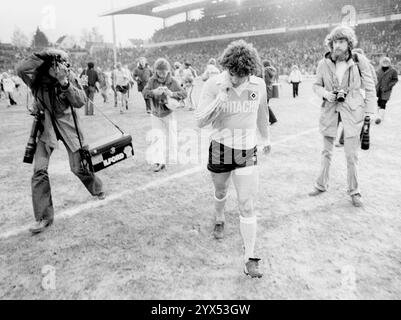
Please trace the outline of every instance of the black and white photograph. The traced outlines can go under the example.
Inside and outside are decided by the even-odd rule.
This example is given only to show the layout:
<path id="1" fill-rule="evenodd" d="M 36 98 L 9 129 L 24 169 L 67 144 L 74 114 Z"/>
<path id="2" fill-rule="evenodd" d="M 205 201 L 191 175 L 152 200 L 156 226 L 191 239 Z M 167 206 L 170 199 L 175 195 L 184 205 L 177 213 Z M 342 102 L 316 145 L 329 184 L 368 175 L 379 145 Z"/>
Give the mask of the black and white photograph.
<path id="1" fill-rule="evenodd" d="M 401 0 L 13 0 L 0 4 L 0 300 L 108 300 L 155 301 L 145 306 L 146 319 L 223 315 L 234 318 L 257 314 L 251 301 L 292 300 L 401 300 L 401 92 Z"/>

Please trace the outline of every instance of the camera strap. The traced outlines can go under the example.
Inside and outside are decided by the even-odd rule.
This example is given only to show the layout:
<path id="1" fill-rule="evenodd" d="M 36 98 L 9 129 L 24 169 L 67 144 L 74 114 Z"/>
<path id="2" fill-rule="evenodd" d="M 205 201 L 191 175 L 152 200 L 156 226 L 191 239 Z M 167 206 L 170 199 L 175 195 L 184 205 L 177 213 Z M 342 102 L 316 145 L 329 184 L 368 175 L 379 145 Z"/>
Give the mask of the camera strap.
<path id="1" fill-rule="evenodd" d="M 109 118 L 98 108 L 96 106 L 93 100 L 92 100 L 88 98 L 89 102 L 91 102 L 96 110 L 100 112 L 106 120 L 107 120 L 119 131 L 123 134 L 125 134 L 122 129 Z"/>
<path id="2" fill-rule="evenodd" d="M 38 99 L 44 109 L 45 109 L 49 112 L 51 121 L 57 138 L 62 138 L 56 125 L 55 121 L 55 117 L 53 111 L 47 107 L 46 103 L 38 96 L 34 97 L 37 99 Z M 54 100 L 54 96 L 50 94 L 49 93 L 49 97 L 52 101 Z M 42 87 L 41 89 L 42 97 L 44 96 L 43 89 Z"/>
<path id="3" fill-rule="evenodd" d="M 77 122 L 76 115 L 72 105 L 70 105 L 71 109 L 72 116 L 73 118 L 74 124 L 76 131 L 80 146 L 81 149 L 83 149 L 83 146 L 81 138 L 79 132 Z"/>

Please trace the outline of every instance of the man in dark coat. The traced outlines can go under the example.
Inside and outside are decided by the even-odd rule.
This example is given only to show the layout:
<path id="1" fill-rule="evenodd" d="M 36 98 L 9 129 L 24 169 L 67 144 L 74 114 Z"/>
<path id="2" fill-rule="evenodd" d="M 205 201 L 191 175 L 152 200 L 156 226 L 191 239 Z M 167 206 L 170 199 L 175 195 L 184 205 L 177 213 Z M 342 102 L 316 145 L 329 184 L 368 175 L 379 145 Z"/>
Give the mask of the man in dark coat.
<path id="1" fill-rule="evenodd" d="M 85 115 L 93 115 L 94 113 L 94 100 L 95 92 L 98 91 L 99 76 L 97 72 L 94 68 L 94 63 L 92 62 L 88 62 L 87 67 L 88 65 L 87 69 L 83 70 L 82 74 L 80 76 L 82 83 L 84 89 L 87 97 L 87 101 L 85 107 Z"/>
<path id="2" fill-rule="evenodd" d="M 141 57 L 139 60 L 137 68 L 134 71 L 134 79 L 137 83 L 139 93 L 140 92 L 142 92 L 152 75 L 153 74 L 151 69 L 149 66 L 145 57 Z M 146 110 L 147 114 L 151 112 L 151 107 L 149 99 L 145 98 Z"/>
<path id="3" fill-rule="evenodd" d="M 377 71 L 377 77 L 378 81 L 376 87 L 377 94 L 378 100 L 378 108 L 379 106 L 378 116 L 375 122 L 376 124 L 380 124 L 384 119 L 386 105 L 391 95 L 392 89 L 398 81 L 398 77 L 397 72 L 391 65 L 390 57 L 383 57 L 380 61 L 380 67 Z"/>
<path id="4" fill-rule="evenodd" d="M 277 73 L 277 72 L 276 68 L 274 68 L 269 60 L 265 60 L 261 63 L 263 63 L 263 78 L 265 82 L 266 86 L 267 96 L 267 100 L 269 115 L 269 121 L 270 125 L 271 125 L 277 122 L 277 119 L 270 106 L 269 105 L 269 101 L 273 96 L 273 85 L 274 79 Z"/>

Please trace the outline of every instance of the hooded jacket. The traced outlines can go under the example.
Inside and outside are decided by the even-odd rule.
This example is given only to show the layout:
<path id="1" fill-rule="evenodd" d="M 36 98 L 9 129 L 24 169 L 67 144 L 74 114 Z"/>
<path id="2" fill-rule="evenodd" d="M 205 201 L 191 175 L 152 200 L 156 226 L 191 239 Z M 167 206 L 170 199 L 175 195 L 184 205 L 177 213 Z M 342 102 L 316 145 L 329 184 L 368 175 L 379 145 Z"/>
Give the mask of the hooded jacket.
<path id="1" fill-rule="evenodd" d="M 170 73 L 169 73 L 164 81 L 161 81 L 156 72 L 150 79 L 146 86 L 143 90 L 143 95 L 145 99 L 151 99 L 151 112 L 153 116 L 160 117 L 164 117 L 168 115 L 173 111 L 168 108 L 168 103 L 167 96 L 164 94 L 160 96 L 156 96 L 153 94 L 153 90 L 159 87 L 166 86 L 172 93 L 172 98 L 178 100 L 183 99 L 187 97 L 186 91 L 182 88 L 176 79 L 172 77 Z"/>
<path id="2" fill-rule="evenodd" d="M 384 100 L 389 100 L 391 95 L 392 89 L 394 86 L 398 81 L 398 78 L 397 71 L 391 66 L 385 71 L 384 72 L 382 68 L 378 69 L 377 74 L 378 81 L 376 86 L 378 98 Z"/>
<path id="3" fill-rule="evenodd" d="M 142 92 L 147 83 L 152 75 L 153 74 L 148 64 L 146 64 L 143 68 L 142 65 L 138 64 L 138 66 L 134 71 L 134 78 L 137 82 L 138 90 L 140 92 Z"/>
<path id="4" fill-rule="evenodd" d="M 319 124 L 321 134 L 325 136 L 336 137 L 337 133 L 338 119 L 338 113 L 340 113 L 344 128 L 345 137 L 352 137 L 360 134 L 364 119 L 365 112 L 374 113 L 376 109 L 376 93 L 374 84 L 369 65 L 369 61 L 364 55 L 358 54 L 350 54 L 347 63 L 347 67 L 341 83 L 339 83 L 336 74 L 336 67 L 335 63 L 331 58 L 331 54 L 329 51 L 319 63 L 317 69 L 316 79 L 313 85 L 313 90 L 323 101 L 321 105 L 321 112 Z M 344 102 L 329 102 L 323 98 L 326 91 L 331 92 L 342 89 L 348 93 Z M 365 100 L 362 94 L 363 89 L 365 92 Z"/>

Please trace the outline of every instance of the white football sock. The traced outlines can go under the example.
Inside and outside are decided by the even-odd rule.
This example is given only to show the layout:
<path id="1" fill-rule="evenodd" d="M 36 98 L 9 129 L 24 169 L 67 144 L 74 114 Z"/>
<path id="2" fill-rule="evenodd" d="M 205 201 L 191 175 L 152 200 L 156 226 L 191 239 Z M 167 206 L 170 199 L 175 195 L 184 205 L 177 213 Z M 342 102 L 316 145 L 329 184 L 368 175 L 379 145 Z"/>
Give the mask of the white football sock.
<path id="1" fill-rule="evenodd" d="M 226 203 L 227 197 L 227 193 L 226 196 L 224 198 L 220 199 L 217 198 L 216 195 L 214 196 L 215 210 L 215 215 L 216 221 L 226 222 L 225 221 L 224 208 Z"/>
<path id="2" fill-rule="evenodd" d="M 256 216 L 251 217 L 247 218 L 240 216 L 240 232 L 243 239 L 245 249 L 245 253 L 244 258 L 246 263 L 247 262 L 249 258 L 254 258 L 254 250 L 256 239 L 257 224 L 257 220 Z"/>

